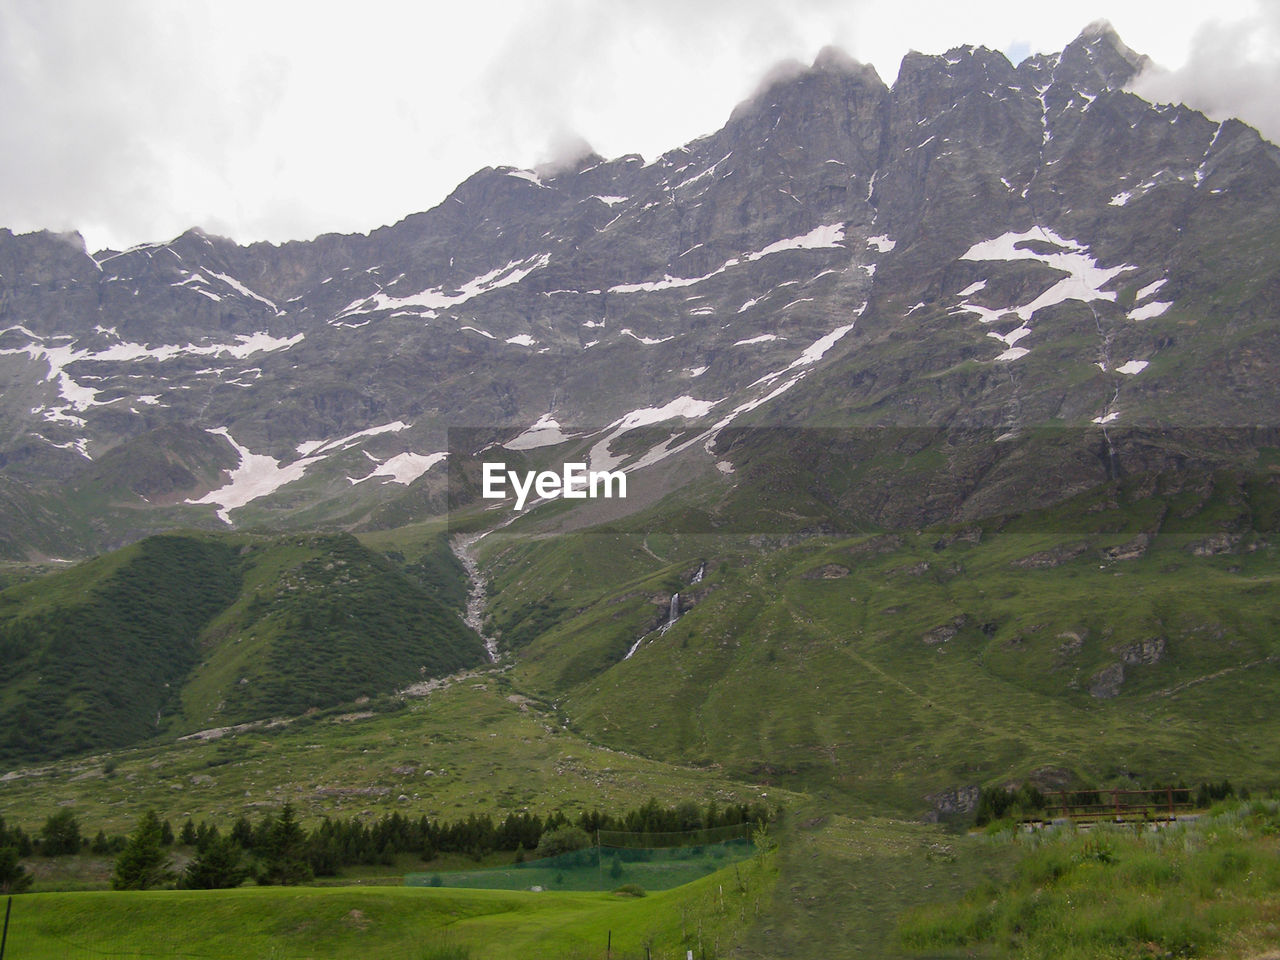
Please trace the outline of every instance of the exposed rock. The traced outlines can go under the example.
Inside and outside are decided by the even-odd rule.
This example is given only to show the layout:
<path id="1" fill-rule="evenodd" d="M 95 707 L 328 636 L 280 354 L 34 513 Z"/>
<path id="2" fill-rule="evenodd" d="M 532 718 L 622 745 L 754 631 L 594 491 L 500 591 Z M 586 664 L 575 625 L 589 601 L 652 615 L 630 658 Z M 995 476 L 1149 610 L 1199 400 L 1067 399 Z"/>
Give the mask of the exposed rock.
<path id="1" fill-rule="evenodd" d="M 894 575 L 904 575 L 918 577 L 923 575 L 931 569 L 931 565 L 926 561 L 922 561 L 918 563 L 910 566 L 898 568 L 889 572 Z"/>
<path id="2" fill-rule="evenodd" d="M 849 568 L 842 565 L 832 563 L 806 572 L 803 576 L 804 579 L 824 579 L 828 580 L 846 577 L 850 572 Z"/>
<path id="3" fill-rule="evenodd" d="M 1166 640 L 1162 637 L 1157 637 L 1136 641 L 1126 645 L 1112 648 L 1112 652 L 1117 653 L 1125 664 L 1131 665 L 1152 664 L 1159 662 L 1163 659 L 1166 647 Z"/>
<path id="4" fill-rule="evenodd" d="M 980 787 L 976 785 L 955 787 L 933 794 L 928 795 L 924 798 L 932 808 L 925 818 L 929 822 L 937 822 L 942 819 L 972 813 L 976 808 L 980 794 Z"/>
<path id="5" fill-rule="evenodd" d="M 1091 696 L 1100 699 L 1110 699 L 1118 695 L 1121 686 L 1125 678 L 1124 663 L 1117 662 L 1107 666 L 1097 672 L 1090 677 L 1088 683 L 1088 689 Z"/>
<path id="6" fill-rule="evenodd" d="M 1028 778 L 1028 782 L 1037 789 L 1046 792 L 1067 789 L 1073 780 L 1071 772 L 1061 767 L 1046 766 L 1036 769 Z"/>
<path id="7" fill-rule="evenodd" d="M 1066 631 L 1057 636 L 1065 641 L 1059 646 L 1057 653 L 1061 656 L 1068 656 L 1078 652 L 1082 649 L 1087 635 L 1071 631 Z"/>
<path id="8" fill-rule="evenodd" d="M 981 527 L 972 527 L 958 531 L 945 534 L 933 545 L 935 550 L 943 550 L 957 542 L 965 542 L 977 544 L 981 542 L 983 533 Z"/>
<path id="9" fill-rule="evenodd" d="M 922 637 L 923 642 L 928 645 L 937 645 L 948 641 L 954 638 L 967 622 L 967 615 L 961 614 L 948 623 L 937 626 L 926 632 Z"/>
<path id="10" fill-rule="evenodd" d="M 894 534 L 877 536 L 849 547 L 848 552 L 853 555 L 878 554 L 890 553 L 900 548 L 903 542 L 900 536 Z"/>
<path id="11" fill-rule="evenodd" d="M 1152 539 L 1149 534 L 1143 533 L 1138 535 L 1132 540 L 1124 544 L 1103 549 L 1102 555 L 1105 560 L 1112 561 L 1124 561 L 1137 559 L 1145 555 Z"/>
<path id="12" fill-rule="evenodd" d="M 1203 557 L 1237 552 L 1242 536 L 1234 533 L 1218 533 L 1188 545 L 1187 550 L 1196 556 Z"/>
<path id="13" fill-rule="evenodd" d="M 1044 569 L 1056 567 L 1079 556 L 1088 550 L 1088 543 L 1076 543 L 1067 545 L 1062 545 L 1046 551 L 1041 551 L 1011 562 L 1011 566 L 1023 569 Z"/>

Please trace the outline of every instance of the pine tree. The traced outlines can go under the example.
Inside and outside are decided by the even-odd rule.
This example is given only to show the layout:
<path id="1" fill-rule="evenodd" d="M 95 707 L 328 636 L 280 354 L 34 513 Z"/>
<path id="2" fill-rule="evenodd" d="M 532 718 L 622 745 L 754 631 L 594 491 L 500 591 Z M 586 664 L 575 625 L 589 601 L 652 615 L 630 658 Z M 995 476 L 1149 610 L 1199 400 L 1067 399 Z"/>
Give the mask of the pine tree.
<path id="1" fill-rule="evenodd" d="M 242 850 L 229 838 L 210 840 L 185 869 L 182 877 L 181 886 L 187 889 L 217 889 L 238 887 L 250 872 L 241 862 Z"/>
<path id="2" fill-rule="evenodd" d="M 307 859 L 307 837 L 297 821 L 291 804 L 286 803 L 279 816 L 264 824 L 261 831 L 265 836 L 261 851 L 263 867 L 258 876 L 258 883 L 292 885 L 306 882 L 312 879 L 313 875 Z"/>
<path id="3" fill-rule="evenodd" d="M 20 894 L 29 889 L 33 882 L 33 878 L 19 861 L 18 851 L 14 846 L 0 848 L 0 895 Z"/>
<path id="4" fill-rule="evenodd" d="M 162 825 L 154 811 L 146 811 L 124 849 L 116 859 L 112 888 L 118 890 L 142 890 L 164 883 L 172 878 L 168 860 L 161 846 Z"/>

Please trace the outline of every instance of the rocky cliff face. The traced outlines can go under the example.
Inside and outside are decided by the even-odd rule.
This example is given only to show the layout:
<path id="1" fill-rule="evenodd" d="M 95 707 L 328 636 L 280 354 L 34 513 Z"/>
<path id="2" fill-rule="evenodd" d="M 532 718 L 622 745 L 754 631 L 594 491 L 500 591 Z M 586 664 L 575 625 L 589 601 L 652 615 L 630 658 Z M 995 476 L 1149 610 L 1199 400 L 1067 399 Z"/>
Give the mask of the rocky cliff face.
<path id="1" fill-rule="evenodd" d="M 177 522 L 213 525 L 262 519 L 355 522 L 409 484 L 436 484 L 450 426 L 483 426 L 530 446 L 565 432 L 595 432 L 595 462 L 658 462 L 681 445 L 715 452 L 715 433 L 734 425 L 979 428 L 1009 440 L 1050 425 L 1072 429 L 1100 451 L 1125 429 L 1273 424 L 1278 394 L 1275 307 L 1280 291 L 1276 238 L 1280 153 L 1241 122 L 1216 123 L 1182 106 L 1154 106 L 1123 90 L 1143 63 L 1108 27 L 1091 27 L 1061 53 L 1011 64 L 996 51 L 962 46 L 940 56 L 908 55 L 892 89 L 870 69 L 828 50 L 808 69 L 774 79 L 715 132 L 654 159 L 587 157 L 564 171 L 479 170 L 437 207 L 366 235 L 244 246 L 193 230 L 167 243 L 89 254 L 77 236 L 0 234 L 0 506 L 11 521 L 0 549 L 13 556 L 98 549 Z M 704 442 L 633 450 L 622 437 L 632 426 L 661 423 Z M 980 503 L 986 469 L 978 466 L 930 517 Z M 1084 485 L 1104 467 L 1095 459 L 1076 478 Z M 138 463 L 165 464 L 139 480 Z M 987 498 L 1018 496 L 1008 483 Z"/>

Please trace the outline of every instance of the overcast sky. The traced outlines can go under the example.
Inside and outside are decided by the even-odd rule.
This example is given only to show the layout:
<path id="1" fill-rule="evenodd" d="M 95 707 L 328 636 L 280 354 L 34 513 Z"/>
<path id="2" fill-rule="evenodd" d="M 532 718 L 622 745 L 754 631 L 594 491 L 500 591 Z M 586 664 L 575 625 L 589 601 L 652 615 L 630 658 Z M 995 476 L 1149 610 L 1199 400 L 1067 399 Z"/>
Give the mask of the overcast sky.
<path id="1" fill-rule="evenodd" d="M 1239 115 L 1276 141 L 1280 135 L 1280 3 L 1220 0 L 1210 4 L 1149 0 L 1068 3 L 847 0 L 476 0 L 472 3 L 302 0 L 0 0 L 0 225 L 21 232 L 41 228 L 81 231 L 92 249 L 168 239 L 194 225 L 243 241 L 307 238 L 326 231 L 363 232 L 435 205 L 462 179 L 485 165 L 535 166 L 580 137 L 608 157 L 635 152 L 650 157 L 719 127 L 775 62 L 790 58 L 809 62 L 825 44 L 839 45 L 892 82 L 908 49 L 937 53 L 966 42 L 1002 50 L 1016 62 L 1029 53 L 1059 50 L 1093 19 L 1109 18 L 1127 44 L 1168 69 L 1141 80 L 1143 95 L 1189 103 L 1217 117 Z"/>

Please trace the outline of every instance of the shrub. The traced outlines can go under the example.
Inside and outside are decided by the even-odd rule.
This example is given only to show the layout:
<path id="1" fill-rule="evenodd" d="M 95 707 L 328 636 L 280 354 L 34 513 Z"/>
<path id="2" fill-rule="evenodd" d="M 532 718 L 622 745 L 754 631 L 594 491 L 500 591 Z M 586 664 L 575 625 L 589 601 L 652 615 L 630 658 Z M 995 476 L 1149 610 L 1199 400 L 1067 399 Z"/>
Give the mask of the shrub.
<path id="1" fill-rule="evenodd" d="M 566 825 L 543 835 L 537 846 L 537 854 L 539 858 L 551 857 L 587 848 L 592 845 L 591 838 L 584 829 L 574 826 Z"/>

